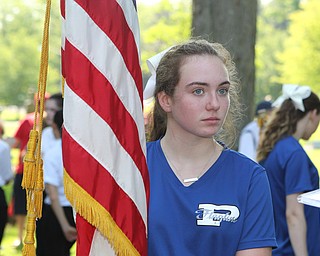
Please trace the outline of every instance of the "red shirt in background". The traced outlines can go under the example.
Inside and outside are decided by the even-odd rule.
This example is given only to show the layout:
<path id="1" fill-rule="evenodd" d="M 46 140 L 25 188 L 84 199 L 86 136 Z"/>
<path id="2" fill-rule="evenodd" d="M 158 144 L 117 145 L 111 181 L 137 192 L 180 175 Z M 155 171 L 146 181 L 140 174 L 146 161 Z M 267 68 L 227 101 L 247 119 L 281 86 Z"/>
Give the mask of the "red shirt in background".
<path id="1" fill-rule="evenodd" d="M 29 138 L 30 131 L 33 127 L 34 121 L 34 113 L 30 113 L 26 115 L 25 119 L 21 120 L 20 123 L 19 127 L 14 136 L 14 138 L 20 142 L 19 150 L 20 148 L 19 157 L 19 161 L 17 166 L 16 167 L 16 173 L 23 173 L 23 159 L 25 152 L 26 148 Z"/>

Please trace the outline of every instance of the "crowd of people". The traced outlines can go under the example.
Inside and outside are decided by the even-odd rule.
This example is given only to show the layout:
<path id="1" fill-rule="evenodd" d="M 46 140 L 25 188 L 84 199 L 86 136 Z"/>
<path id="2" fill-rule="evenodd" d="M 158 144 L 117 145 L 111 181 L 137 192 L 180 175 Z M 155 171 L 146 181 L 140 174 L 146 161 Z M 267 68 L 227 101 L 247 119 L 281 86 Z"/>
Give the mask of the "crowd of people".
<path id="1" fill-rule="evenodd" d="M 37 244 L 36 251 L 37 256 L 46 255 L 70 255 L 70 249 L 75 242 L 77 233 L 75 227 L 75 223 L 73 219 L 73 212 L 70 204 L 64 195 L 63 178 L 62 148 L 61 143 L 61 132 L 63 120 L 63 98 L 61 93 L 57 93 L 45 98 L 45 113 L 43 123 L 43 129 L 41 135 L 41 157 L 43 161 L 43 169 L 45 186 L 42 218 L 37 220 L 36 235 Z M 25 232 L 27 209 L 26 192 L 21 185 L 23 176 L 24 164 L 24 159 L 30 131 L 34 128 L 35 120 L 35 112 L 27 113 L 25 118 L 20 121 L 18 127 L 13 136 L 5 141 L 0 139 L 1 164 L 0 169 L 0 185 L 2 186 L 13 180 L 13 191 L 11 198 L 13 221 L 18 230 L 18 236 L 16 241 L 12 245 L 18 250 L 22 250 Z M 0 188 L 1 205 L 0 206 L 1 213 L 0 238 L 2 238 L 5 226 L 8 220 L 8 207 L 4 193 Z M 18 162 L 14 172 L 12 172 L 11 161 L 10 148 L 19 148 Z M 1 134 L 1 139 L 4 132 L 3 124 L 0 124 Z M 39 126 L 40 118 L 35 125 Z"/>
<path id="2" fill-rule="evenodd" d="M 303 193 L 319 189 L 319 174 L 299 140 L 308 140 L 318 127 L 320 119 L 320 99 L 309 87 L 289 84 L 283 85 L 282 94 L 274 102 L 264 101 L 257 104 L 254 121 L 245 126 L 238 137 L 237 126 L 242 110 L 239 92 L 240 82 L 235 64 L 230 54 L 221 44 L 199 39 L 194 39 L 171 47 L 155 59 L 153 76 L 147 90 L 152 92 L 153 106 L 144 121 L 147 133 L 147 162 L 150 179 L 150 198 L 148 212 L 148 255 L 235 255 L 239 256 L 296 255 L 316 256 L 320 254 L 320 208 L 299 203 L 296 198 Z M 44 180 L 46 187 L 42 219 L 36 223 L 37 255 L 68 255 L 77 237 L 71 206 L 63 192 L 63 170 L 61 140 L 61 128 L 63 121 L 63 103 L 61 94 L 56 94 L 46 100 L 46 127 L 43 131 L 43 142 Z M 12 147 L 20 147 L 20 161 L 16 169 L 13 195 L 16 223 L 19 229 L 19 244 L 22 240 L 26 212 L 24 191 L 20 187 L 23 171 L 23 156 L 26 145 L 28 132 L 22 129 L 31 129 L 33 118 L 22 121 L 15 135 L 16 140 Z M 11 167 L 1 156 L 0 185 L 4 185 L 12 179 Z M 10 158 L 10 151 L 7 145 L 3 145 L 0 138 L 0 152 Z M 7 216 L 1 214 L 0 242 Z M 6 213 L 7 205 L 2 202 L 0 210 Z M 238 140 L 239 144 L 238 151 L 234 147 Z M 0 188 L 0 199 L 5 196 Z M 6 171 L 1 167 L 6 166 Z"/>

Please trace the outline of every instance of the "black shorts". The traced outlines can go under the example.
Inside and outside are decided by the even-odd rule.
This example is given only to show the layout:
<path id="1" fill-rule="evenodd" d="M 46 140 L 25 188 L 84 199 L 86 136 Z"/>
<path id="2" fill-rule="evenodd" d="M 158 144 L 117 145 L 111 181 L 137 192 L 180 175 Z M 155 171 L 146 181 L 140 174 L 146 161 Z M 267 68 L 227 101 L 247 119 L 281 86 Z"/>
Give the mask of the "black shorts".
<path id="1" fill-rule="evenodd" d="M 63 232 L 59 222 L 57 218 L 50 205 L 43 204 L 43 213 L 42 218 L 37 220 L 36 225 L 36 235 L 37 241 L 36 256 L 70 256 L 70 250 L 73 245 L 75 241 L 70 242 L 66 240 Z M 72 207 L 63 207 L 63 210 L 68 222 L 71 226 L 75 227 L 75 224 Z"/>
<path id="2" fill-rule="evenodd" d="M 21 185 L 23 174 L 16 174 L 14 180 L 13 197 L 14 215 L 27 215 L 26 202 L 26 193 L 25 189 L 22 188 Z"/>

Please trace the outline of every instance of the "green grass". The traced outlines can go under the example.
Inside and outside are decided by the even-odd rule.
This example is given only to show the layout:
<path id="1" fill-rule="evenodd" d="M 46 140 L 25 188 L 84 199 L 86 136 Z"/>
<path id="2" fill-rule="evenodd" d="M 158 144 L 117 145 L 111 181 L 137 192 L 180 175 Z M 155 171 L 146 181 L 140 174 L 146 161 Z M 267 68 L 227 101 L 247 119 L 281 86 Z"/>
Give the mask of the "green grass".
<path id="1" fill-rule="evenodd" d="M 2 242 L 2 250 L 0 251 L 0 255 L 5 256 L 15 256 L 22 255 L 21 251 L 18 250 L 14 248 L 13 244 L 15 240 L 16 240 L 18 236 L 18 231 L 16 227 L 10 224 L 7 224 Z"/>
<path id="2" fill-rule="evenodd" d="M 23 118 L 25 114 L 25 111 L 14 106 L 10 106 L 12 107 L 7 107 L 3 109 L 0 113 L 1 120 L 12 121 L 17 121 Z"/>
<path id="3" fill-rule="evenodd" d="M 5 137 L 13 137 L 15 132 L 16 132 L 17 126 L 18 128 L 19 121 L 6 121 L 8 120 L 4 121 Z"/>
<path id="4" fill-rule="evenodd" d="M 18 237 L 18 231 L 15 225 L 11 224 L 7 224 L 2 242 L 2 249 L 0 252 L 0 256 L 20 256 L 22 255 L 22 251 L 18 249 L 16 249 L 13 245 L 15 241 Z M 74 245 L 71 250 L 70 256 L 74 256 L 76 255 L 76 245 Z"/>
<path id="5" fill-rule="evenodd" d="M 18 230 L 16 226 L 14 225 L 12 217 L 11 217 L 9 222 L 6 226 L 3 238 L 1 245 L 2 245 L 2 249 L 0 252 L 0 256 L 18 256 L 22 255 L 22 251 L 17 249 L 13 246 L 14 242 L 18 239 Z M 12 193 L 13 182 L 10 182 L 9 184 L 3 187 L 4 190 L 6 195 L 7 201 L 8 202 L 10 201 Z M 75 256 L 76 254 L 76 246 L 73 246 L 71 250 L 71 256 Z"/>

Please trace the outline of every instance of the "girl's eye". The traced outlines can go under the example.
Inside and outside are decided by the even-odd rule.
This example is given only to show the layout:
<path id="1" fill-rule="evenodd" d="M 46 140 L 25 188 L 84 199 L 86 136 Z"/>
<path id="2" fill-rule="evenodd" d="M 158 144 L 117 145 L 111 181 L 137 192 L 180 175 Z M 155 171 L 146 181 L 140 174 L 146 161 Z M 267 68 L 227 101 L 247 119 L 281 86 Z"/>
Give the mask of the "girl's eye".
<path id="1" fill-rule="evenodd" d="M 196 89 L 192 92 L 196 95 L 202 95 L 204 92 L 204 90 L 202 89 Z"/>
<path id="2" fill-rule="evenodd" d="M 218 90 L 218 94 L 221 95 L 226 95 L 228 93 L 228 89 L 226 88 L 222 88 Z"/>

